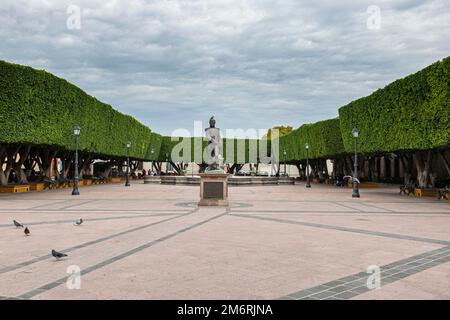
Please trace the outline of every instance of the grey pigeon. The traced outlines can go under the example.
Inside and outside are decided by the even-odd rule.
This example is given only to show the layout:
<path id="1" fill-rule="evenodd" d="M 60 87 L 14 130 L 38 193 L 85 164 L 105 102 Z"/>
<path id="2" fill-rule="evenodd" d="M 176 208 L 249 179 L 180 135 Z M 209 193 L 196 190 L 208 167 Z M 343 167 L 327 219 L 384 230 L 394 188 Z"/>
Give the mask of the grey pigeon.
<path id="1" fill-rule="evenodd" d="M 14 225 L 18 228 L 20 227 L 23 228 L 23 225 L 17 221 L 15 220 L 13 220 Z"/>
<path id="2" fill-rule="evenodd" d="M 25 235 L 28 236 L 30 235 L 30 232 L 27 226 L 24 230 Z"/>
<path id="3" fill-rule="evenodd" d="M 77 225 L 81 225 L 83 223 L 83 219 L 81 217 L 79 220 L 74 223 Z"/>
<path id="4" fill-rule="evenodd" d="M 67 257 L 67 254 L 62 253 L 58 252 L 53 249 L 52 249 L 51 253 L 53 254 L 51 255 L 57 259 L 64 258 L 62 257 Z"/>

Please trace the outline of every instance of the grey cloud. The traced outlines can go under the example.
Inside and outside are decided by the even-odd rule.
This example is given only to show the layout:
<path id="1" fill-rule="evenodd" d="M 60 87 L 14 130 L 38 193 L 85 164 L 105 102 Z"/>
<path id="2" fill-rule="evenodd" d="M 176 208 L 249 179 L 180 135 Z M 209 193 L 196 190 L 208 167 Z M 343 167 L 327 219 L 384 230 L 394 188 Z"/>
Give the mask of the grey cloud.
<path id="1" fill-rule="evenodd" d="M 81 1 L 8 0 L 3 2 L 0 11 L 0 58 L 46 70 L 64 78 L 125 113 L 129 113 L 156 131 L 167 134 L 178 128 L 192 128 L 194 120 L 207 120 L 213 112 L 221 128 L 265 128 L 281 124 L 298 126 L 304 123 L 335 117 L 339 107 L 448 55 L 450 47 L 447 36 L 450 25 L 450 4 L 445 0 L 416 1 L 410 0 L 351 1 L 233 0 L 100 1 Z M 82 30 L 67 30 L 66 25 L 68 4 L 79 5 L 82 11 Z M 366 29 L 367 8 L 370 4 L 380 6 L 382 15 L 381 29 L 374 31 Z"/>

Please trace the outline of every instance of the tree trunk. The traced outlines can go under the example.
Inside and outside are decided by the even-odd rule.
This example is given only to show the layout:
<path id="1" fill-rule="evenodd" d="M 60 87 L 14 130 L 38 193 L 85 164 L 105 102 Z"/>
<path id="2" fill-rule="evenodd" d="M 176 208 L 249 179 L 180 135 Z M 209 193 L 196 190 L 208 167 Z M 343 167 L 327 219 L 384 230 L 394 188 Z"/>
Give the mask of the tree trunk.
<path id="1" fill-rule="evenodd" d="M 8 180 L 6 176 L 5 172 L 3 169 L 3 167 L 6 162 L 6 156 L 7 158 L 6 151 L 6 147 L 2 146 L 1 148 L 0 146 L 0 185 L 4 186 L 8 184 Z"/>
<path id="2" fill-rule="evenodd" d="M 417 172 L 417 181 L 419 185 L 420 188 L 427 188 L 429 184 L 428 183 L 429 180 L 430 166 L 432 159 L 432 152 L 428 151 L 425 159 L 425 155 L 421 152 L 416 152 L 413 156 L 413 157 Z"/>
<path id="3" fill-rule="evenodd" d="M 104 178 L 108 178 L 110 176 L 112 169 L 113 166 L 112 163 L 107 163 L 105 169 L 100 175 L 101 176 Z"/>
<path id="4" fill-rule="evenodd" d="M 31 147 L 32 146 L 26 146 L 18 153 L 19 157 L 18 161 L 14 163 L 14 169 L 17 175 L 19 185 L 20 184 L 28 184 L 27 176 L 22 168 L 22 166 L 27 158 L 29 154 Z"/>
<path id="5" fill-rule="evenodd" d="M 448 175 L 450 175 L 450 165 L 445 156 L 444 151 L 438 151 L 439 158 L 441 159 L 443 163 Z"/>

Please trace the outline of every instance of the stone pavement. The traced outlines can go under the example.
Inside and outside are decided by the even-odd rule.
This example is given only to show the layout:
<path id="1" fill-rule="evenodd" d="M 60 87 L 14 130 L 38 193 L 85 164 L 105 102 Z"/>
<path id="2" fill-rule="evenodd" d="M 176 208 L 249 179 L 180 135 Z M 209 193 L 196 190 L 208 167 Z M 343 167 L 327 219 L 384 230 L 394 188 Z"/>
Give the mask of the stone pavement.
<path id="1" fill-rule="evenodd" d="M 197 208 L 199 186 L 162 186 L 133 181 L 131 188 L 116 184 L 82 187 L 80 197 L 71 196 L 70 190 L 53 190 L 23 194 L 0 194 L 0 299 L 282 299 L 450 299 L 450 202 L 427 198 L 417 198 L 398 195 L 398 188 L 388 187 L 361 191 L 361 199 L 351 199 L 351 190 L 318 185 L 307 191 L 304 185 L 239 187 L 230 187 L 230 208 Z M 81 268 L 81 289 L 67 288 L 67 268 L 74 265 Z M 369 266 L 379 266 L 381 271 L 381 289 L 369 289 L 366 284 L 370 274 L 366 272 Z M 27 237 L 12 225 L 13 218 L 29 227 L 32 236 Z M 57 261 L 50 256 L 51 249 L 66 252 L 70 257 Z M 86 220 L 82 226 L 74 226 L 74 221 L 80 218 Z"/>

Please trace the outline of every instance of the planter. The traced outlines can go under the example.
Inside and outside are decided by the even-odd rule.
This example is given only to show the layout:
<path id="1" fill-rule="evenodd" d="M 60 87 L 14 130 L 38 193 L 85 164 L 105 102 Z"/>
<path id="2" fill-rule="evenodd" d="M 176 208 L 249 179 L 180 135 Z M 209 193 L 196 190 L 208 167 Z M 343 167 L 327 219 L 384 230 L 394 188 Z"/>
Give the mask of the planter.
<path id="1" fill-rule="evenodd" d="M 121 181 L 123 180 L 119 177 L 115 177 L 117 178 L 111 178 L 110 182 L 115 183 L 123 182 Z"/>
<path id="2" fill-rule="evenodd" d="M 414 192 L 414 195 L 417 197 L 437 197 L 438 193 L 436 189 L 424 189 L 416 188 Z"/>
<path id="3" fill-rule="evenodd" d="M 363 182 L 359 184 L 359 189 L 371 189 L 380 188 L 380 184 L 375 182 Z M 347 185 L 348 188 L 353 188 L 353 182 L 349 182 Z"/>
<path id="4" fill-rule="evenodd" d="M 0 193 L 14 193 L 25 192 L 29 192 L 30 188 L 30 186 L 28 185 L 9 185 L 5 186 L 1 186 L 0 189 Z"/>
<path id="5" fill-rule="evenodd" d="M 370 189 L 379 188 L 380 186 L 380 184 L 379 183 L 371 182 L 362 182 L 359 186 L 359 188 L 364 189 Z"/>
<path id="6" fill-rule="evenodd" d="M 33 183 L 35 184 L 30 184 L 29 189 L 31 191 L 43 191 L 45 188 L 45 183 Z"/>

